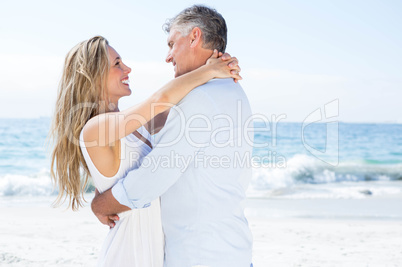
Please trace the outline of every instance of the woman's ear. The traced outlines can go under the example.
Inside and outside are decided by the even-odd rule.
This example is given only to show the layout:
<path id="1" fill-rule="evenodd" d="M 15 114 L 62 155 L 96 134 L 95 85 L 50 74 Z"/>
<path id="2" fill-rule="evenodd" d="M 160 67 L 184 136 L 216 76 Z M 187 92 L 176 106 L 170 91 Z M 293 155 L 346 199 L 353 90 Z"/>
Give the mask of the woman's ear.
<path id="1" fill-rule="evenodd" d="M 201 41 L 202 36 L 202 32 L 200 28 L 198 27 L 194 27 L 190 34 L 190 47 L 193 48 L 197 47 L 198 45 L 202 43 L 202 39 Z"/>

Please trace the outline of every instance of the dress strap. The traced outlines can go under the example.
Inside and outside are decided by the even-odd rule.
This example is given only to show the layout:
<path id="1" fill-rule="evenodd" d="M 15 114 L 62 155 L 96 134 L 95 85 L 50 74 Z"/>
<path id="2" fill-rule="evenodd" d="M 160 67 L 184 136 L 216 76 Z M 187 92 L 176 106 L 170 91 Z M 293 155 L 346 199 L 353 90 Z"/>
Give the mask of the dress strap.
<path id="1" fill-rule="evenodd" d="M 151 135 L 143 125 L 142 127 L 140 127 L 137 131 L 152 144 L 153 147 L 154 144 L 153 139 Z"/>

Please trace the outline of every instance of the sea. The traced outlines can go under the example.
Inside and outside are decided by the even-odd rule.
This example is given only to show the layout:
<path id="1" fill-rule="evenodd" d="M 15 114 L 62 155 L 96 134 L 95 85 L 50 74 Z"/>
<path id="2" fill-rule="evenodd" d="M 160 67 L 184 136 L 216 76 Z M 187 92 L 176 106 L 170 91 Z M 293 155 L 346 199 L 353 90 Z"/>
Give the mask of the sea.
<path id="1" fill-rule="evenodd" d="M 254 146 L 251 162 L 253 174 L 247 193 L 248 198 L 331 199 L 354 199 L 376 197 L 392 197 L 402 194 L 402 124 L 378 124 L 331 122 L 333 123 L 296 123 L 279 121 L 275 123 L 269 122 L 255 122 Z M 50 117 L 35 119 L 0 119 L 0 198 L 4 200 L 22 197 L 36 197 L 58 195 L 50 178 L 50 157 L 51 147 L 46 143 L 51 121 Z"/>

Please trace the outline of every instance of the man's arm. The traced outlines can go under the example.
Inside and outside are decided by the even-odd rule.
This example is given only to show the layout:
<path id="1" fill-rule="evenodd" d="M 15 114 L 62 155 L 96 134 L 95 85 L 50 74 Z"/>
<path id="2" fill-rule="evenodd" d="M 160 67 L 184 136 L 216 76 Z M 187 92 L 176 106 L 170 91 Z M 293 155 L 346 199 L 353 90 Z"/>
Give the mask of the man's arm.
<path id="1" fill-rule="evenodd" d="M 105 196 L 100 199 L 95 198 L 92 205 L 95 213 L 106 215 L 114 214 L 132 208 L 142 208 L 148 206 L 150 202 L 157 198 L 165 192 L 180 178 L 186 167 L 182 162 L 192 162 L 197 152 L 210 143 L 211 130 L 211 126 L 208 132 L 208 123 L 213 123 L 208 115 L 214 110 L 212 102 L 206 94 L 201 90 L 195 90 L 188 95 L 178 106 L 171 109 L 166 125 L 159 134 L 160 138 L 158 144 L 148 156 L 144 158 L 142 165 L 137 169 L 129 172 L 125 179 L 120 180 L 111 190 L 105 192 Z M 194 129 L 194 131 L 189 131 L 189 127 Z M 167 163 L 169 166 L 163 165 Z"/>
<path id="2" fill-rule="evenodd" d="M 115 221 L 119 221 L 119 217 L 116 213 L 124 212 L 125 211 L 130 210 L 130 208 L 126 206 L 120 204 L 113 196 L 110 189 L 101 194 L 95 189 L 95 196 L 91 204 L 92 211 L 96 215 L 100 222 L 111 227 L 111 228 L 115 226 Z"/>

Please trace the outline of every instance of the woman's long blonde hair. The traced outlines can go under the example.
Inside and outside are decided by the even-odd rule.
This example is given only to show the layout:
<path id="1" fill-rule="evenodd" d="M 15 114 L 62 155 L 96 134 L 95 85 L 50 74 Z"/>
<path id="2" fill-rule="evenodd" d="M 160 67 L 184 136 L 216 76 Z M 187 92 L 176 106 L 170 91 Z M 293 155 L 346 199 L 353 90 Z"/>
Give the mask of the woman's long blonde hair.
<path id="1" fill-rule="evenodd" d="M 104 103 L 104 97 L 107 93 L 106 88 L 106 81 L 110 66 L 108 55 L 108 42 L 104 37 L 96 36 L 88 40 L 82 42 L 77 45 L 67 54 L 64 65 L 63 74 L 59 86 L 57 100 L 52 124 L 49 135 L 54 147 L 51 157 L 51 177 L 55 184 L 58 184 L 59 191 L 58 196 L 55 202 L 55 206 L 60 206 L 69 196 L 69 208 L 71 204 L 72 210 L 77 210 L 83 203 L 83 197 L 88 181 L 89 171 L 81 151 L 79 144 L 79 139 L 81 131 L 88 120 L 97 115 L 104 112 L 105 108 L 101 103 Z M 81 166 L 83 170 L 83 177 L 81 177 Z"/>

